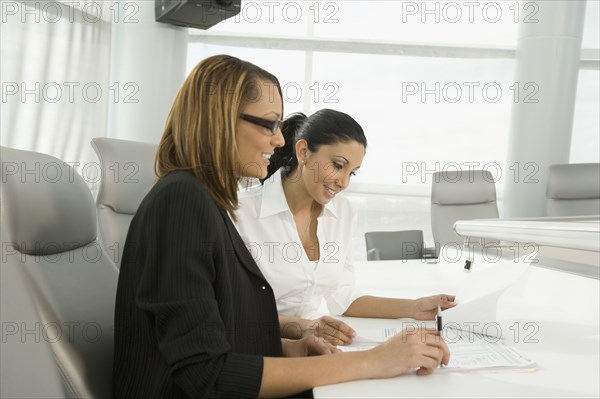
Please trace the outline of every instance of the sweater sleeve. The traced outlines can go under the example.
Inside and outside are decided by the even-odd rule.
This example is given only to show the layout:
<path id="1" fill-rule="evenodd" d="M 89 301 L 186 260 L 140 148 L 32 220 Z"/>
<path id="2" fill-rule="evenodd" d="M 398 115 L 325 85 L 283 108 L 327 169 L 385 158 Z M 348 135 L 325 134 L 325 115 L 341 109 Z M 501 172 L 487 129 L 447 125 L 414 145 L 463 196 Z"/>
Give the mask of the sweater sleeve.
<path id="1" fill-rule="evenodd" d="M 227 339 L 226 329 L 220 313 L 215 290 L 215 280 L 222 277 L 215 264 L 223 236 L 216 233 L 223 222 L 217 207 L 200 185 L 194 181 L 184 180 L 170 183 L 161 189 L 147 209 L 140 224 L 143 229 L 138 236 L 144 244 L 138 246 L 137 255 L 142 261 L 143 269 L 135 296 L 136 306 L 146 312 L 153 322 L 158 348 L 168 365 L 171 376 L 177 385 L 190 397 L 258 397 L 262 377 L 263 357 L 234 353 Z"/>

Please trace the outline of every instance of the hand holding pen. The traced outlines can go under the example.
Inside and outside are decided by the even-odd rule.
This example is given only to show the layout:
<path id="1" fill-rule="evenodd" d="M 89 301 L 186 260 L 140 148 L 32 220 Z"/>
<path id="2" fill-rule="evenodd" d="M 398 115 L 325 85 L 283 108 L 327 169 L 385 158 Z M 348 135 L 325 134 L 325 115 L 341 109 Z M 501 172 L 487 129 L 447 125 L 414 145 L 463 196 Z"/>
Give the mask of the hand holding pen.
<path id="1" fill-rule="evenodd" d="M 434 320 L 436 317 L 438 306 L 443 310 L 457 306 L 454 302 L 456 296 L 445 294 L 424 297 L 414 300 L 413 305 L 413 309 L 411 317 L 417 320 Z"/>

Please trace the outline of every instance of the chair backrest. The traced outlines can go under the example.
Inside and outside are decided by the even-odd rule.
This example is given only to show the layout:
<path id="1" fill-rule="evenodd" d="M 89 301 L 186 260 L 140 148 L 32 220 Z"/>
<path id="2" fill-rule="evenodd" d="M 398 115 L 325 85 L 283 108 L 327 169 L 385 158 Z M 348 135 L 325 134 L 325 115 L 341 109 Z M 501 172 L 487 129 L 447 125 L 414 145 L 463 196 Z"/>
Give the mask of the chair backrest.
<path id="1" fill-rule="evenodd" d="M 423 257 L 423 232 L 420 230 L 406 230 L 404 231 L 377 231 L 365 233 L 366 246 L 367 250 L 367 260 L 387 260 L 410 259 L 419 259 Z"/>
<path id="2" fill-rule="evenodd" d="M 496 193 L 494 179 L 489 171 L 475 170 L 447 172 L 437 172 L 433 174 L 431 201 L 431 217 L 432 229 L 436 250 L 438 254 L 441 247 L 451 243 L 462 247 L 463 240 L 453 229 L 454 222 L 458 220 L 466 220 L 486 218 L 498 218 L 499 216 L 496 199 Z"/>
<path id="3" fill-rule="evenodd" d="M 583 164 L 567 164 L 551 165 L 548 171 L 548 175 L 546 195 L 546 212 L 547 216 L 573 216 L 596 215 L 600 214 L 600 163 L 585 163 Z"/>
<path id="4" fill-rule="evenodd" d="M 102 174 L 99 191 L 96 201 L 99 230 L 99 238 L 114 264 L 119 268 L 122 257 L 122 253 L 130 223 L 140 203 L 151 187 L 155 180 L 154 167 L 154 161 L 157 145 L 148 143 L 106 138 L 94 138 L 91 143 L 100 161 Z"/>
<path id="5" fill-rule="evenodd" d="M 118 272 L 96 240 L 96 211 L 92 195 L 85 182 L 68 164 L 48 155 L 2 147 L 0 151 L 2 158 L 2 181 L 1 186 L 3 245 L 3 256 L 18 268 L 37 312 L 42 338 L 53 353 L 56 369 L 47 371 L 61 376 L 65 397 L 111 397 L 113 345 L 114 309 Z"/>

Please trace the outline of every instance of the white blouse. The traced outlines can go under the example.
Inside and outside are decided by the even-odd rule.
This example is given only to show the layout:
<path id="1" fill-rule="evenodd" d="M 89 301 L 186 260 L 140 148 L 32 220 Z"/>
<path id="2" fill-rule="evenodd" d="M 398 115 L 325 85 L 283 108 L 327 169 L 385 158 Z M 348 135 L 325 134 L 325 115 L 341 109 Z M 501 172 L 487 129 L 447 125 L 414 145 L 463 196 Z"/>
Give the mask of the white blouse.
<path id="1" fill-rule="evenodd" d="M 311 318 L 318 316 L 318 310 L 324 297 L 330 313 L 339 315 L 343 314 L 355 299 L 363 295 L 355 288 L 354 269 L 349 256 L 352 233 L 356 227 L 357 217 L 346 198 L 336 195 L 323 209 L 318 218 L 317 234 L 320 247 L 320 260 L 310 262 L 300 240 L 292 214 L 288 206 L 283 189 L 280 169 L 262 185 L 239 191 L 240 208 L 236 212 L 236 227 L 262 272 L 271 285 L 274 291 L 279 313 L 292 316 Z"/>

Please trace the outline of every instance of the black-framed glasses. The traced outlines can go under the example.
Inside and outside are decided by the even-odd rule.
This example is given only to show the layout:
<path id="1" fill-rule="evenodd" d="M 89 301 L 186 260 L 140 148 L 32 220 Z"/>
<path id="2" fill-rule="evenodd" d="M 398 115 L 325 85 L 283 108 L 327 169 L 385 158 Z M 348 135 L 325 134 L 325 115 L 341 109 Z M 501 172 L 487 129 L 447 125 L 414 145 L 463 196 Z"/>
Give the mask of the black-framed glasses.
<path id="1" fill-rule="evenodd" d="M 275 120 L 275 121 L 262 118 L 247 114 L 240 114 L 240 118 L 246 121 L 251 123 L 269 130 L 274 136 L 279 128 L 280 128 L 284 121 L 282 120 Z"/>

